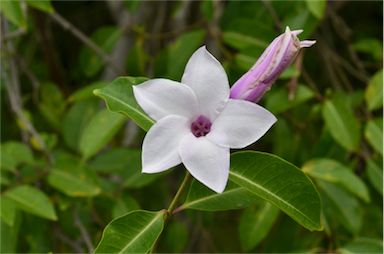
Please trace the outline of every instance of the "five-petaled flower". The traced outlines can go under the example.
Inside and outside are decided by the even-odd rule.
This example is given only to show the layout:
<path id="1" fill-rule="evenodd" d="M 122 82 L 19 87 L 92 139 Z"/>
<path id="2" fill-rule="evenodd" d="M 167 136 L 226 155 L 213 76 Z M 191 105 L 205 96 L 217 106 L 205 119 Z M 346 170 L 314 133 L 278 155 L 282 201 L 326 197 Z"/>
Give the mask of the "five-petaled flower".
<path id="1" fill-rule="evenodd" d="M 263 136 L 272 125 L 276 122 L 276 118 L 268 111 L 262 107 L 249 101 L 230 99 L 230 90 L 227 76 L 222 66 L 203 46 L 194 53 L 189 60 L 182 77 L 181 83 L 166 79 L 153 79 L 133 87 L 134 95 L 138 103 L 148 115 L 156 121 L 144 138 L 142 155 L 143 173 L 155 173 L 164 171 L 182 162 L 193 177 L 214 191 L 221 193 L 225 188 L 229 174 L 230 148 L 243 148 L 253 143 Z"/>
<path id="2" fill-rule="evenodd" d="M 241 99 L 256 102 L 256 103 L 261 99 L 265 92 L 269 90 L 273 83 L 286 68 L 288 67 L 298 54 L 300 49 L 304 47 L 310 47 L 317 42 L 313 40 L 307 40 L 301 41 L 296 37 L 304 30 L 298 30 L 290 31 L 289 27 L 286 27 L 285 33 L 275 38 L 257 61 L 248 72 L 243 75 L 231 88 L 230 98 L 237 99 Z"/>

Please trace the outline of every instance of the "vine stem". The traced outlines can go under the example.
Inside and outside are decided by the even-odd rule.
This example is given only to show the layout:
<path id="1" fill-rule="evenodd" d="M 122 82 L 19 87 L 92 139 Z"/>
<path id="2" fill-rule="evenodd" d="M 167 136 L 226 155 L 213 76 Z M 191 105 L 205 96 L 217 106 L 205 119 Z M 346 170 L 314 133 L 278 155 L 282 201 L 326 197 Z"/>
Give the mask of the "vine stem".
<path id="1" fill-rule="evenodd" d="M 188 186 L 189 181 L 190 183 L 191 176 L 189 172 L 187 170 L 184 178 L 180 186 L 179 187 L 177 192 L 171 202 L 167 210 L 165 217 L 164 223 L 164 227 L 165 227 L 169 219 L 169 218 L 172 214 L 172 213 L 180 199 L 184 192 Z M 160 237 L 158 237 L 151 250 L 150 253 L 154 253 L 156 252 L 156 248 L 158 244 Z"/>
<path id="2" fill-rule="evenodd" d="M 184 191 L 188 185 L 189 181 L 191 178 L 190 172 L 186 171 L 186 174 L 179 188 L 167 210 L 169 214 L 173 214 L 172 213 L 176 206 L 181 196 L 184 192 Z"/>

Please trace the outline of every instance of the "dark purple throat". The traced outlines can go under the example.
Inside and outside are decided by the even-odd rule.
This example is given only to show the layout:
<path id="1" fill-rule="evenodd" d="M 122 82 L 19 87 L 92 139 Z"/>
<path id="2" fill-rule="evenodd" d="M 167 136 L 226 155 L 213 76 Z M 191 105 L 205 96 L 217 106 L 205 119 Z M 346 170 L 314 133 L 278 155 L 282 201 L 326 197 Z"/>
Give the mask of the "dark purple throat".
<path id="1" fill-rule="evenodd" d="M 197 137 L 201 137 L 206 135 L 210 132 L 212 124 L 210 120 L 206 117 L 202 115 L 196 118 L 196 119 L 191 125 L 191 132 Z"/>

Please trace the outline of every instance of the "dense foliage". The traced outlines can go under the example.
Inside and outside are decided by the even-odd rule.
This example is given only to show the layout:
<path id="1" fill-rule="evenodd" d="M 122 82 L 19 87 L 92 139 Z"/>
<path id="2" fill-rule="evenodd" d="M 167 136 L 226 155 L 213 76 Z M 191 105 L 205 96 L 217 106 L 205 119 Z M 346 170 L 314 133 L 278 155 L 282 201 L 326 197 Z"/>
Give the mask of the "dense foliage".
<path id="1" fill-rule="evenodd" d="M 1 253 L 28 252 L 46 253 L 51 252 L 146 252 L 150 250 L 158 252 L 303 252 L 382 253 L 383 197 L 383 115 L 382 26 L 382 2 L 310 1 L 73 1 L 0 1 L 1 24 Z M 276 115 L 278 121 L 264 137 L 246 149 L 258 151 L 236 152 L 231 156 L 230 182 L 223 194 L 214 193 L 195 180 L 189 183 L 176 204 L 171 203 L 186 171 L 180 166 L 161 174 L 141 174 L 141 148 L 143 137 L 154 122 L 140 110 L 132 94 L 132 86 L 154 77 L 162 77 L 180 81 L 185 65 L 193 52 L 204 44 L 226 68 L 231 85 L 250 68 L 272 40 L 284 31 L 285 27 L 305 30 L 299 37 L 318 41 L 312 48 L 303 50 L 295 61 L 281 76 L 259 103 Z"/>

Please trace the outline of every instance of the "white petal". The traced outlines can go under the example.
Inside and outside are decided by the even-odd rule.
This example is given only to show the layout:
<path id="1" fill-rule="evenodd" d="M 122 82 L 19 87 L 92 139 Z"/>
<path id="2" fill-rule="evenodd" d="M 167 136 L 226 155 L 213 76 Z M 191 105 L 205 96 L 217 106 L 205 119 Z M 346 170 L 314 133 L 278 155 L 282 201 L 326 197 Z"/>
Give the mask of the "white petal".
<path id="1" fill-rule="evenodd" d="M 227 76 L 225 71 L 219 62 L 206 50 L 205 46 L 201 47 L 192 55 L 187 64 L 182 78 L 182 82 L 192 88 L 195 93 L 200 104 L 201 113 L 212 120 L 221 112 L 229 98 L 229 85 Z"/>
<path id="2" fill-rule="evenodd" d="M 149 116 L 155 120 L 158 120 L 168 115 L 178 115 L 190 118 L 196 115 L 198 110 L 198 106 L 197 99 L 193 91 L 187 85 L 167 79 L 153 79 L 133 87 L 134 95 L 138 103 Z"/>
<path id="3" fill-rule="evenodd" d="M 216 145 L 204 137 L 197 138 L 192 134 L 190 133 L 185 136 L 180 145 L 180 153 L 181 159 L 187 169 L 193 177 L 211 189 L 219 193 L 223 192 L 224 189 L 228 180 L 229 170 L 229 155 L 230 153 L 228 148 L 224 148 Z"/>
<path id="4" fill-rule="evenodd" d="M 142 153 L 142 158 L 143 166 L 142 173 L 155 173 L 164 171 L 181 163 L 181 160 L 179 154 L 179 146 L 184 136 L 190 133 L 189 128 L 189 121 L 187 118 L 175 115 L 171 115 L 163 118 L 160 120 L 149 130 L 144 139 Z"/>
<path id="5" fill-rule="evenodd" d="M 224 147 L 237 148 L 243 148 L 253 143 L 263 136 L 277 120 L 274 115 L 262 107 L 254 103 L 242 100 L 232 100 L 231 98 L 225 108 L 212 125 L 210 133 L 206 137 L 213 142 Z"/>

